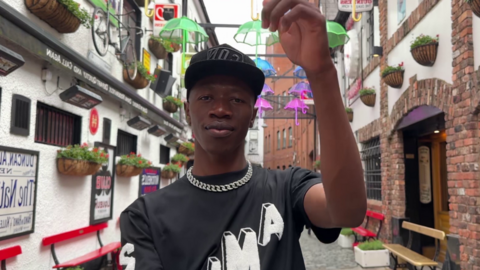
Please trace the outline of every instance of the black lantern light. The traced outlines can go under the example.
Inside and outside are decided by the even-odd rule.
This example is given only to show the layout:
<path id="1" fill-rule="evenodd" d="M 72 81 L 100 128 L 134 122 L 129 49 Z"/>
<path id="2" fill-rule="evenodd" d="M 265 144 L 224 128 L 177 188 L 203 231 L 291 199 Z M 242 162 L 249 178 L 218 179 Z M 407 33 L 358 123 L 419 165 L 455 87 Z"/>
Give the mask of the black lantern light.
<path id="1" fill-rule="evenodd" d="M 140 116 L 137 116 L 133 118 L 129 120 L 128 119 L 127 125 L 135 129 L 139 130 L 143 130 L 147 128 L 152 125 L 150 121 Z"/>
<path id="2" fill-rule="evenodd" d="M 61 100 L 65 102 L 76 106 L 82 108 L 89 110 L 99 104 L 103 101 L 102 97 L 84 88 L 77 85 L 75 85 L 62 92 L 59 96 Z"/>
<path id="3" fill-rule="evenodd" d="M 179 145 L 178 140 L 179 138 L 173 134 L 168 134 L 170 135 L 165 136 L 164 140 L 166 141 L 168 145 L 174 147 L 178 147 L 180 144 Z"/>
<path id="4" fill-rule="evenodd" d="M 373 49 L 373 56 L 376 57 L 381 57 L 383 54 L 383 47 L 379 46 L 375 46 Z"/>
<path id="5" fill-rule="evenodd" d="M 25 61 L 21 55 L 16 53 L 13 51 L 1 45 L 0 46 L 0 76 L 6 76 L 8 75 L 17 69 L 24 65 Z"/>
<path id="6" fill-rule="evenodd" d="M 157 137 L 159 137 L 165 134 L 166 134 L 167 131 L 164 128 L 157 125 L 155 125 L 148 129 L 148 133 Z"/>

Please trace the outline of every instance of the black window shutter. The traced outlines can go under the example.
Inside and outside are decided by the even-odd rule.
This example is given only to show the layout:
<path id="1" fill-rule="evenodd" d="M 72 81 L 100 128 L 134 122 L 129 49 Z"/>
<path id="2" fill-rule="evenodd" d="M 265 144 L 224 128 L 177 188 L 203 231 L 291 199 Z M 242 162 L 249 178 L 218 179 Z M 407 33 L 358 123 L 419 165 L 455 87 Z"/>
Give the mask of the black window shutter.
<path id="1" fill-rule="evenodd" d="M 20 95 L 14 94 L 12 97 L 11 121 L 11 126 L 10 133 L 18 135 L 27 136 L 29 135 L 30 120 L 31 104 L 31 100 L 26 97 Z"/>
<path id="2" fill-rule="evenodd" d="M 110 144 L 111 130 L 111 120 L 107 118 L 103 118 L 103 137 L 102 142 L 105 144 Z"/>

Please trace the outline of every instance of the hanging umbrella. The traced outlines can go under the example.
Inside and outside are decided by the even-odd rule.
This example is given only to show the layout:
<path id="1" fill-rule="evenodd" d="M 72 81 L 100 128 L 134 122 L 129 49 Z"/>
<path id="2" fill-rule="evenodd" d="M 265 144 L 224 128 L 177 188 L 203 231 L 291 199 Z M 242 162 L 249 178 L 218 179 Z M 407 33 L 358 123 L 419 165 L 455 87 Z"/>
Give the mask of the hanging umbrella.
<path id="1" fill-rule="evenodd" d="M 299 96 L 304 93 L 310 92 L 311 94 L 311 88 L 309 83 L 303 81 L 301 82 L 296 84 L 291 87 L 288 93 L 296 96 Z"/>
<path id="2" fill-rule="evenodd" d="M 295 77 L 301 78 L 302 79 L 306 79 L 307 77 L 305 72 L 303 68 L 299 66 L 294 70 L 294 72 L 293 73 Z"/>
<path id="3" fill-rule="evenodd" d="M 251 46 L 255 46 L 256 48 L 255 58 L 259 57 L 258 56 L 258 45 L 263 45 L 270 46 L 274 44 L 279 42 L 279 37 L 278 32 L 271 32 L 267 29 L 263 29 L 261 26 L 263 22 L 259 20 L 250 21 L 245 23 L 241 25 L 234 36 L 234 40 L 238 43 L 242 43 L 247 44 Z"/>
<path id="4" fill-rule="evenodd" d="M 331 21 L 327 21 L 327 33 L 329 45 L 330 48 L 334 48 L 338 46 L 343 45 L 347 43 L 349 39 L 349 37 L 344 27 L 338 23 Z"/>
<path id="5" fill-rule="evenodd" d="M 266 84 L 264 84 L 262 91 L 263 94 L 264 92 L 264 95 L 274 95 L 274 91 Z"/>
<path id="6" fill-rule="evenodd" d="M 297 98 L 295 98 L 287 104 L 284 108 L 286 110 L 296 111 L 295 112 L 295 122 L 298 127 L 299 123 L 297 118 L 298 110 L 301 110 L 303 114 L 306 114 L 308 109 L 308 106 L 301 100 Z"/>
<path id="7" fill-rule="evenodd" d="M 208 36 L 203 28 L 198 24 L 194 21 L 185 16 L 169 20 L 162 29 L 159 34 L 162 39 L 173 42 L 178 44 L 182 43 L 182 69 L 184 69 L 185 61 L 186 44 L 197 44 L 208 41 Z"/>
<path id="8" fill-rule="evenodd" d="M 258 108 L 258 113 L 260 119 L 263 111 L 273 110 L 273 108 L 268 101 L 262 98 L 261 95 L 259 95 L 256 102 L 254 107 L 257 108 Z"/>
<path id="9" fill-rule="evenodd" d="M 256 58 L 255 62 L 256 62 L 257 67 L 261 69 L 265 76 L 265 77 L 269 77 L 277 75 L 276 74 L 276 72 L 272 65 L 267 61 L 260 58 Z"/>

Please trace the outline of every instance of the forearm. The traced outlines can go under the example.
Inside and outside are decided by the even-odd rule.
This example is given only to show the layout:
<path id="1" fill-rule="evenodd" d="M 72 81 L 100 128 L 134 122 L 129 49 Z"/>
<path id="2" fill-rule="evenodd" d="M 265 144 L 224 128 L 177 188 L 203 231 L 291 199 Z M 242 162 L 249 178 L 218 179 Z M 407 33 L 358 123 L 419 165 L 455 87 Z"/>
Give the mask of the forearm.
<path id="1" fill-rule="evenodd" d="M 327 204 L 327 208 L 332 221 L 335 225 L 342 226 L 354 226 L 362 222 L 366 211 L 366 195 L 363 174 L 363 170 L 357 146 L 350 126 L 345 111 L 339 87 L 336 69 L 333 65 L 321 74 L 309 74 L 308 78 L 313 92 L 320 137 L 321 155 L 321 169 L 323 182 Z"/>

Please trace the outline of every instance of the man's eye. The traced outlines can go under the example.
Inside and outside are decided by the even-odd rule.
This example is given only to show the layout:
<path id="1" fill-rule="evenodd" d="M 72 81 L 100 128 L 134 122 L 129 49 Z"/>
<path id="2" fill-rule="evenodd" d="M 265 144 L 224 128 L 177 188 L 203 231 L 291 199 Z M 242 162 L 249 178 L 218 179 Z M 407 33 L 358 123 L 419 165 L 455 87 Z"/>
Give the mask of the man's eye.
<path id="1" fill-rule="evenodd" d="M 201 100 L 205 100 L 205 101 L 210 99 L 210 97 L 208 96 L 204 96 L 199 99 Z"/>
<path id="2" fill-rule="evenodd" d="M 243 100 L 236 98 L 235 98 L 232 100 L 236 103 L 242 103 L 243 101 Z"/>

